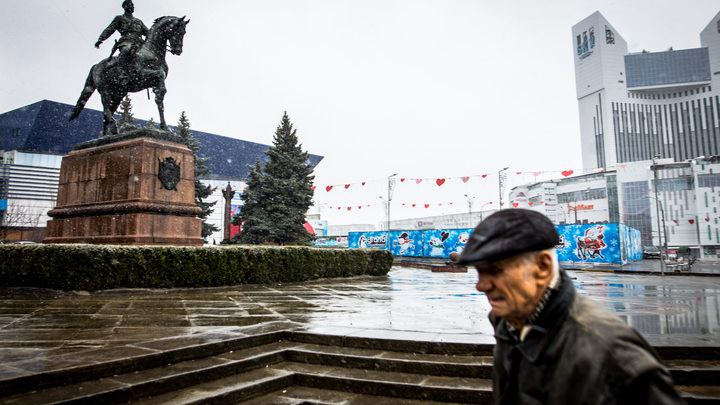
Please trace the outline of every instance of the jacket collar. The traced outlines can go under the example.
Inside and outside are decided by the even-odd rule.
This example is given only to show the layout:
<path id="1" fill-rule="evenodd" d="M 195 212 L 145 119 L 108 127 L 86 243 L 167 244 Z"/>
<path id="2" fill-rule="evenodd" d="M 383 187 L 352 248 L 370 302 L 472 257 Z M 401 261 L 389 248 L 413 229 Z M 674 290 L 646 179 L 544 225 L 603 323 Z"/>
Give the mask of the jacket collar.
<path id="1" fill-rule="evenodd" d="M 563 323 L 576 296 L 576 292 L 571 280 L 564 270 L 560 269 L 560 282 L 555 291 L 549 297 L 545 305 L 530 324 L 530 330 L 522 342 L 516 331 L 504 320 L 491 316 L 491 321 L 495 328 L 495 336 L 498 341 L 502 341 L 512 346 L 516 346 L 521 353 L 531 362 L 535 362 L 544 349 L 552 340 L 556 329 Z"/>

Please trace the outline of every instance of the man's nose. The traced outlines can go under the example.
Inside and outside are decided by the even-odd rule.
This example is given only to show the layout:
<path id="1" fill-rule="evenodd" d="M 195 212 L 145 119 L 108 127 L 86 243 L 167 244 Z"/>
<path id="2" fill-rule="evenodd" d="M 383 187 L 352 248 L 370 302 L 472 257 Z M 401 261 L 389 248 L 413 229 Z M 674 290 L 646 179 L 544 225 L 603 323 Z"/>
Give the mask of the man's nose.
<path id="1" fill-rule="evenodd" d="M 491 289 L 492 287 L 492 283 L 491 276 L 484 274 L 478 274 L 478 281 L 476 284 L 476 289 L 480 292 L 485 292 Z"/>

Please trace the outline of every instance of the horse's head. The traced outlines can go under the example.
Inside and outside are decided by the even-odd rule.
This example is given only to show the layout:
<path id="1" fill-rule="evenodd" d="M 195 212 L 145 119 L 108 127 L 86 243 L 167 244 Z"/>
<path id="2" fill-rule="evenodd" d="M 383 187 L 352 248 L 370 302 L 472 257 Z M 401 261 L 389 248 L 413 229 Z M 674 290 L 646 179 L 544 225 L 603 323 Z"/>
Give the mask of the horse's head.
<path id="1" fill-rule="evenodd" d="M 160 47 L 160 43 L 164 44 L 166 40 L 169 44 L 169 49 L 172 54 L 179 55 L 182 53 L 183 41 L 186 30 L 186 26 L 190 20 L 185 20 L 185 15 L 182 18 L 167 16 L 156 19 L 148 37 L 148 42 L 157 41 L 161 41 L 156 45 Z M 163 49 L 166 45 L 162 45 Z"/>
<path id="2" fill-rule="evenodd" d="M 179 19 L 175 17 L 173 21 L 168 25 L 168 39 L 170 46 L 170 52 L 175 55 L 179 55 L 182 53 L 183 41 L 186 30 L 186 26 L 190 20 L 185 20 L 185 15 Z"/>

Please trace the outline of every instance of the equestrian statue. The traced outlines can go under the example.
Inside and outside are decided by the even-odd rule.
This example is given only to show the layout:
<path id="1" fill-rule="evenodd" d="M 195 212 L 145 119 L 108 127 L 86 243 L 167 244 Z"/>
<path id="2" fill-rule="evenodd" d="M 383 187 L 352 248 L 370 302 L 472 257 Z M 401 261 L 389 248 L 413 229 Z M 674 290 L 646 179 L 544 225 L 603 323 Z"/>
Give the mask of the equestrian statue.
<path id="1" fill-rule="evenodd" d="M 76 118 L 83 109 L 86 103 L 95 90 L 100 94 L 103 106 L 103 136 L 117 134 L 117 124 L 113 116 L 124 97 L 129 93 L 152 88 L 159 113 L 161 129 L 168 130 L 164 115 L 164 97 L 167 91 L 165 85 L 168 68 L 165 57 L 169 42 L 169 51 L 175 55 L 181 55 L 186 27 L 190 20 L 171 16 L 159 17 L 148 31 L 142 21 L 133 16 L 134 8 L 132 0 L 126 0 L 121 4 L 126 13 L 115 17 L 108 27 L 102 32 L 94 46 L 98 47 L 117 30 L 122 36 L 113 46 L 110 56 L 92 67 L 88 76 L 81 94 L 68 120 Z M 117 57 L 112 56 L 116 50 L 120 51 Z"/>

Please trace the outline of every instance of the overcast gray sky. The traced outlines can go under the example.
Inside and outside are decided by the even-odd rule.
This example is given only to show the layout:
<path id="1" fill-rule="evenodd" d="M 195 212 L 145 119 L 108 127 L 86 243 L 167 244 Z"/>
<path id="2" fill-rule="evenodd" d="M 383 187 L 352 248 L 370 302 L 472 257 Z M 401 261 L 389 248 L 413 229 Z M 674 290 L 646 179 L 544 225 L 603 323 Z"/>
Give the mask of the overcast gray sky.
<path id="1" fill-rule="evenodd" d="M 394 218 L 467 211 L 466 193 L 478 205 L 497 198 L 497 170 L 510 166 L 510 186 L 534 180 L 536 175 L 558 177 L 561 170 L 583 171 L 582 167 L 574 82 L 572 26 L 598 9 L 628 42 L 630 51 L 699 48 L 699 33 L 720 9 L 717 0 L 642 0 L 636 1 L 530 0 L 508 1 L 341 0 L 243 1 L 135 0 L 136 14 L 149 27 L 154 19 L 165 14 L 190 17 L 182 56 L 168 55 L 169 72 L 165 104 L 167 120 L 173 124 L 184 109 L 194 129 L 269 145 L 284 110 L 288 112 L 305 150 L 325 157 L 316 170 L 316 202 L 333 224 L 382 221 L 381 195 L 387 196 L 387 176 L 398 172 L 399 181 L 393 199 Z M 95 50 L 93 43 L 115 15 L 122 13 L 121 0 L 2 0 L 0 19 L 0 113 L 44 99 L 75 104 L 90 67 L 109 54 L 114 37 Z M 159 120 L 155 105 L 143 92 L 132 95 L 135 117 Z M 102 109 L 97 92 L 87 106 Z M 447 179 L 440 187 L 435 179 Z"/>

